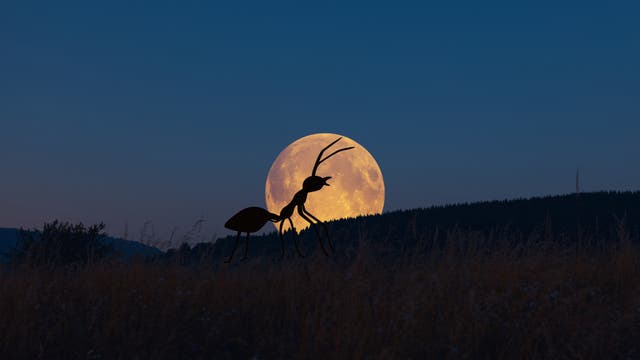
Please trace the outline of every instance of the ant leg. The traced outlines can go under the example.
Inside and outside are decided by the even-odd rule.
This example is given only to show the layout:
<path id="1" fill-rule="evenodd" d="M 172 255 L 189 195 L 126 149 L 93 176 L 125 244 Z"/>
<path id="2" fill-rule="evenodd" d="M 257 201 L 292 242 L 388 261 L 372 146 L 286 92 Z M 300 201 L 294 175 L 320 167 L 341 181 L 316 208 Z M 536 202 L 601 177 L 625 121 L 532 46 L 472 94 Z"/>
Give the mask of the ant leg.
<path id="1" fill-rule="evenodd" d="M 281 260 L 284 256 L 284 246 L 283 231 L 284 219 L 283 219 L 280 224 L 279 231 L 279 235 L 281 242 Z"/>
<path id="2" fill-rule="evenodd" d="M 305 213 L 307 215 L 310 217 L 322 226 L 325 232 L 327 239 L 327 241 L 332 252 L 336 252 L 331 241 L 329 234 L 328 229 L 325 223 L 317 218 L 312 214 L 303 206 L 302 205 L 302 209 Z"/>
<path id="3" fill-rule="evenodd" d="M 311 227 L 313 228 L 317 236 L 319 245 L 326 256 L 328 256 L 329 255 L 326 250 L 324 246 L 319 232 L 317 229 L 316 225 L 310 218 L 306 216 L 301 207 L 298 207 L 298 214 L 305 220 L 312 225 Z"/>
<path id="4" fill-rule="evenodd" d="M 225 263 L 229 263 L 232 259 L 236 250 L 240 236 L 240 234 L 242 233 L 238 232 L 234 246 L 232 252 L 230 256 L 225 262 Z"/>
<path id="5" fill-rule="evenodd" d="M 296 230 L 290 217 L 289 220 L 288 218 L 292 231 L 293 231 L 294 241 L 296 249 L 297 252 L 299 256 L 304 258 L 305 257 L 300 250 L 299 246 L 298 237 Z"/>
<path id="6" fill-rule="evenodd" d="M 247 235 L 245 243 L 245 250 L 244 257 L 240 260 L 243 261 L 247 259 L 249 245 L 249 241 L 250 233 L 247 232 Z"/>

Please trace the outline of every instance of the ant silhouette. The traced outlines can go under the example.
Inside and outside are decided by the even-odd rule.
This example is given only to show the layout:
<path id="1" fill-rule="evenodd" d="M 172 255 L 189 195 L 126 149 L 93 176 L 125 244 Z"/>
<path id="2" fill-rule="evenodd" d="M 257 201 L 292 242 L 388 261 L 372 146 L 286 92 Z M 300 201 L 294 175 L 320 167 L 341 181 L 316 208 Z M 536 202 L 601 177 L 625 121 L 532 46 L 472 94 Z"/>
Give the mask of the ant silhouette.
<path id="1" fill-rule="evenodd" d="M 335 155 L 341 152 L 353 149 L 353 146 L 340 149 L 335 151 L 323 158 L 322 157 L 325 151 L 342 139 L 342 136 L 321 150 L 315 162 L 311 175 L 304 180 L 301 190 L 296 193 L 288 204 L 282 208 L 279 215 L 272 213 L 265 209 L 258 207 L 249 207 L 239 211 L 226 222 L 224 226 L 231 230 L 237 231 L 237 237 L 231 255 L 224 263 L 229 263 L 232 259 L 237 248 L 241 233 L 246 232 L 247 233 L 244 256 L 240 261 L 247 259 L 250 233 L 258 231 L 268 222 L 279 223 L 279 235 L 281 242 L 281 258 L 284 258 L 284 249 L 283 228 L 285 220 L 288 220 L 290 227 L 294 233 L 294 241 L 297 253 L 300 257 L 304 257 L 299 248 L 298 241 L 293 223 L 291 217 L 296 209 L 299 215 L 312 226 L 317 236 L 319 245 L 326 256 L 329 255 L 325 248 L 316 225 L 320 223 L 326 234 L 328 244 L 333 253 L 334 248 L 331 242 L 326 224 L 314 216 L 306 209 L 304 205 L 310 192 L 314 192 L 319 190 L 326 186 L 331 186 L 327 182 L 332 176 L 322 177 L 315 175 L 320 164 Z"/>

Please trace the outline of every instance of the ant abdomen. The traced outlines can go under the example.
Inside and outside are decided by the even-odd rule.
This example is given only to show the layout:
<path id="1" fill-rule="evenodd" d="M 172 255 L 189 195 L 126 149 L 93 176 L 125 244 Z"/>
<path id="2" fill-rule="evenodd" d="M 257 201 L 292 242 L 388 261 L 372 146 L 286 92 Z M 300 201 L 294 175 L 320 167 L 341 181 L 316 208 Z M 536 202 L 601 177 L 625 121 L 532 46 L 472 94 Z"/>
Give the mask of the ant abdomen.
<path id="1" fill-rule="evenodd" d="M 279 221 L 279 216 L 259 207 L 249 207 L 241 210 L 230 218 L 225 224 L 225 228 L 236 231 L 243 232 L 255 232 L 259 230 L 269 221 Z"/>

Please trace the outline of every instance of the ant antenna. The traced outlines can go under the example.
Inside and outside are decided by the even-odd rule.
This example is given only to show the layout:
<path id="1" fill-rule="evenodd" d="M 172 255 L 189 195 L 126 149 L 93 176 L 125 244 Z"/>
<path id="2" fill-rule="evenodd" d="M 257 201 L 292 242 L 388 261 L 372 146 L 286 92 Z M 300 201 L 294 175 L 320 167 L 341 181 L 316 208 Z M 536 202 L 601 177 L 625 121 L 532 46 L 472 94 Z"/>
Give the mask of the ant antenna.
<path id="1" fill-rule="evenodd" d="M 323 153 L 329 148 L 335 144 L 343 138 L 341 137 L 340 137 L 327 146 L 321 150 L 317 158 L 313 168 L 311 176 L 315 176 L 318 166 L 323 162 L 328 159 L 332 156 L 340 152 L 348 150 L 355 148 L 354 146 L 343 148 L 335 151 L 327 156 L 323 159 L 322 158 Z"/>

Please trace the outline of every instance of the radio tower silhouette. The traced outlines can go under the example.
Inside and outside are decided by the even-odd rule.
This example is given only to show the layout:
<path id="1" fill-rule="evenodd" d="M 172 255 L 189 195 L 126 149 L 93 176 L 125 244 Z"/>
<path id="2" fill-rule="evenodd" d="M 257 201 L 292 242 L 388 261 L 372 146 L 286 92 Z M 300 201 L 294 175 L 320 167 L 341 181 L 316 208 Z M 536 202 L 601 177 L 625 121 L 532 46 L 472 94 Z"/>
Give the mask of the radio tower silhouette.
<path id="1" fill-rule="evenodd" d="M 578 168 L 577 167 L 576 176 L 575 184 L 576 188 L 576 197 L 579 197 L 580 191 L 580 169 Z"/>

